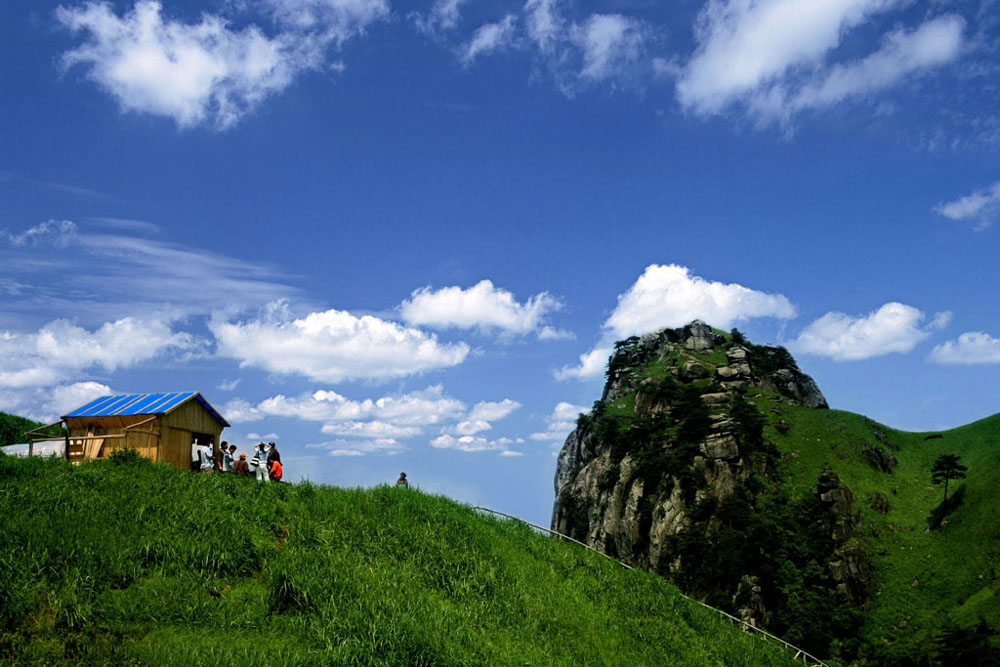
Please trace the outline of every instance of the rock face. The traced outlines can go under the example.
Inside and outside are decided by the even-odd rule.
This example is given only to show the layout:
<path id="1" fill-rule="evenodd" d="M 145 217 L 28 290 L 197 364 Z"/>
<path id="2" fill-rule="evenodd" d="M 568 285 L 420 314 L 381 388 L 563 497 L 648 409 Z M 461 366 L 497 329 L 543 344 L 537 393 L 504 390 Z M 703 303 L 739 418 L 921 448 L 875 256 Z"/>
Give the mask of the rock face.
<path id="1" fill-rule="evenodd" d="M 778 451 L 762 439 L 764 418 L 743 396 L 750 389 L 774 393 L 774 400 L 814 408 L 827 408 L 827 403 L 813 379 L 803 373 L 784 348 L 735 343 L 699 320 L 679 329 L 664 329 L 619 342 L 610 358 L 605 388 L 592 413 L 581 417 L 575 430 L 567 438 L 557 462 L 552 528 L 630 564 L 682 580 L 691 567 L 679 545 L 688 537 L 711 536 L 733 513 L 719 514 L 726 503 L 754 503 L 753 489 L 773 482 Z M 818 479 L 815 495 L 833 546 L 821 556 L 827 564 L 830 594 L 861 602 L 871 593 L 870 566 L 863 551 L 853 552 L 846 542 L 858 527 L 853 495 L 831 472 Z M 734 611 L 750 622 L 766 625 L 773 610 L 767 609 L 768 582 L 758 580 L 755 572 L 745 572 L 734 578 L 725 594 L 734 601 Z M 632 413 L 623 417 L 622 406 L 632 407 Z"/>

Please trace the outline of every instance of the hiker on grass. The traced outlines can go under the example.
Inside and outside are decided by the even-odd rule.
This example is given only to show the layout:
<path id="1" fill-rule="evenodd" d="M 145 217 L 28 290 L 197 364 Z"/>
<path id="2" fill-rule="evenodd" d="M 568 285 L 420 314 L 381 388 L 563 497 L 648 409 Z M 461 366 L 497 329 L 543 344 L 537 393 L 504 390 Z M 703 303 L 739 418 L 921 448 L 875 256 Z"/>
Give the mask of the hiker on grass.
<path id="1" fill-rule="evenodd" d="M 233 474 L 240 476 L 247 476 L 251 475 L 246 453 L 240 453 L 239 458 L 235 463 L 233 469 Z"/>
<path id="2" fill-rule="evenodd" d="M 223 439 L 222 445 L 219 449 L 219 455 L 222 459 L 222 472 L 233 472 L 233 453 L 236 449 L 235 444 L 232 448 L 228 445 L 230 444 Z"/>
<path id="3" fill-rule="evenodd" d="M 210 442 L 200 447 L 200 471 L 204 473 L 213 471 L 214 465 L 214 460 L 212 447 L 212 443 Z"/>
<path id="4" fill-rule="evenodd" d="M 193 472 L 199 472 L 201 465 L 200 448 L 197 439 L 193 439 L 191 446 L 191 459 L 190 470 Z"/>
<path id="5" fill-rule="evenodd" d="M 409 484 L 405 472 L 400 472 L 400 476 L 395 485 L 397 487 L 408 488 Z"/>
<path id="6" fill-rule="evenodd" d="M 271 462 L 269 469 L 269 473 L 270 479 L 276 482 L 281 482 L 283 474 L 283 469 L 280 460 L 275 460 Z"/>
<path id="7" fill-rule="evenodd" d="M 235 458 L 236 446 L 232 445 L 227 446 L 227 442 L 223 440 L 221 449 L 222 459 L 222 472 L 233 472 Z"/>
<path id="8" fill-rule="evenodd" d="M 253 459 L 251 461 L 251 466 L 253 466 L 258 481 L 268 482 L 269 481 L 266 463 L 266 454 L 264 442 L 261 442 L 255 447 Z"/>

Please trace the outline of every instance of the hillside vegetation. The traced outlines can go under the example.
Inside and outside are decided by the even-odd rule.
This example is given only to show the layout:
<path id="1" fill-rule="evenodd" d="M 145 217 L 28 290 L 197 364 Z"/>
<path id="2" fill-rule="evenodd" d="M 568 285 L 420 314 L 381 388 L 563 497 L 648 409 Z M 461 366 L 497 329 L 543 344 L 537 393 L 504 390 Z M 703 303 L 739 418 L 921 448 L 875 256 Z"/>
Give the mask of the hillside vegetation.
<path id="1" fill-rule="evenodd" d="M 394 488 L 347 490 L 306 484 L 261 484 L 234 476 L 191 474 L 146 461 L 120 457 L 73 466 L 58 460 L 0 458 L 0 662 L 19 664 L 368 664 L 443 665 L 463 664 L 792 665 L 792 654 L 763 639 L 740 632 L 717 615 L 686 600 L 662 577 L 625 569 L 591 552 L 538 534 L 516 522 L 494 520 L 447 499 Z"/>
<path id="2" fill-rule="evenodd" d="M 24 443 L 26 440 L 24 435 L 25 431 L 31 430 L 43 426 L 40 423 L 21 417 L 2 412 L 0 412 L 0 446 L 4 446 L 16 443 Z"/>

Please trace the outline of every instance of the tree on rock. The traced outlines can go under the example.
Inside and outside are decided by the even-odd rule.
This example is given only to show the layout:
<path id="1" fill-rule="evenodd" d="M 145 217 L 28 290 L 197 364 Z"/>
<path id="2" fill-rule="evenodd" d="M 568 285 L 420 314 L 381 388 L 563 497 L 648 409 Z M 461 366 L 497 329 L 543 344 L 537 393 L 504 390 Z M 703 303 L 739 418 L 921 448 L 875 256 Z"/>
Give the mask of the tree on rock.
<path id="1" fill-rule="evenodd" d="M 942 454 L 936 460 L 932 467 L 932 484 L 938 484 L 944 481 L 944 502 L 947 503 L 948 491 L 948 482 L 951 480 L 965 478 L 968 468 L 960 463 L 960 457 L 953 454 Z"/>

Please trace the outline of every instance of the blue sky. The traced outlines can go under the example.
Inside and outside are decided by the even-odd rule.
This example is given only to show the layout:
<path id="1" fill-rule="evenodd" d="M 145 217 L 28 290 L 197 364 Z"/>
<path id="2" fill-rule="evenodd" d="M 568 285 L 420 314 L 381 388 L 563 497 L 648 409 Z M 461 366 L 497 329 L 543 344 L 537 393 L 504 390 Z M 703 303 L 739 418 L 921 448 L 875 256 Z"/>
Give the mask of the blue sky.
<path id="1" fill-rule="evenodd" d="M 341 485 L 390 484 L 403 469 L 419 487 L 547 523 L 556 455 L 575 415 L 599 397 L 607 349 L 617 339 L 698 318 L 792 350 L 835 408 L 857 411 L 899 428 L 930 430 L 966 423 L 997 412 L 995 375 L 1000 361 L 996 219 L 1000 218 L 1000 7 L 994 0 L 917 2 L 894 0 L 648 2 L 304 0 L 65 2 L 10 0 L 0 13 L 0 410 L 49 420 L 103 393 L 199 390 L 234 424 L 223 437 L 246 448 L 258 437 L 279 442 L 290 476 Z"/>

